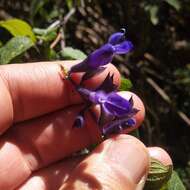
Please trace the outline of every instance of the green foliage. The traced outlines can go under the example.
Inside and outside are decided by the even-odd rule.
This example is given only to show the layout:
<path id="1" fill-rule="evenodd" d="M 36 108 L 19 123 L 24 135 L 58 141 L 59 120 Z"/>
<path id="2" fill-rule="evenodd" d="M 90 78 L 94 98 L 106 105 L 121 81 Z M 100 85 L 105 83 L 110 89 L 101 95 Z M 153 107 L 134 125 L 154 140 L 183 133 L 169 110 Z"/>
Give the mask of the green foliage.
<path id="1" fill-rule="evenodd" d="M 20 62 L 43 61 L 62 59 L 83 59 L 87 56 L 72 50 L 66 51 L 69 46 L 79 49 L 83 49 L 87 53 L 91 52 L 104 43 L 110 34 L 117 30 L 122 26 L 127 25 L 127 38 L 133 42 L 135 46 L 135 50 L 128 56 L 116 56 L 113 62 L 122 72 L 123 76 L 129 76 L 130 80 L 126 79 L 122 80 L 120 90 L 130 90 L 133 82 L 133 89 L 144 101 L 146 109 L 146 117 L 143 126 L 138 130 L 140 137 L 148 146 L 159 145 L 166 147 L 175 163 L 175 167 L 180 168 L 179 175 L 186 186 L 190 190 L 190 170 L 187 171 L 187 163 L 190 158 L 189 144 L 190 144 L 188 121 L 190 110 L 190 44 L 189 14 L 190 10 L 190 0 L 148 0 L 136 1 L 128 0 L 124 1 L 120 0 L 100 1 L 66 0 L 67 1 L 53 0 L 37 0 L 27 1 L 15 0 L 17 7 L 11 0 L 7 0 L 1 3 L 1 7 L 5 7 L 5 11 L 12 16 L 26 20 L 21 22 L 28 23 L 32 21 L 32 28 L 33 34 L 19 33 L 19 36 L 36 36 L 35 47 L 27 52 L 27 56 L 19 56 Z M 9 31 L 10 26 L 0 30 L 3 37 L 0 44 L 0 57 L 3 63 L 14 62 L 16 57 L 10 57 L 12 51 L 17 52 L 18 44 L 13 46 L 11 51 L 7 51 L 6 46 L 13 36 L 15 37 L 14 33 Z M 26 55 L 27 47 L 23 52 L 12 53 L 12 55 Z M 13 23 L 10 28 L 23 28 L 18 25 Z M 169 97 L 171 104 L 166 103 L 164 97 Z M 154 83 L 149 83 L 147 79 L 151 79 Z M 11 58 L 4 61 L 7 56 Z M 60 32 L 62 36 L 58 39 Z M 127 61 L 127 66 L 123 63 Z M 179 118 L 179 113 L 183 114 Z M 28 30 L 31 31 L 31 25 Z M 72 12 L 71 9 L 77 11 Z M 67 20 L 67 24 L 63 23 Z M 129 67 L 125 71 L 125 67 Z M 175 143 L 177 138 L 178 143 Z"/>
<path id="2" fill-rule="evenodd" d="M 17 36 L 8 41 L 4 46 L 0 48 L 0 64 L 5 64 L 10 63 L 11 60 L 15 58 L 19 55 L 20 55 L 32 47 L 34 44 L 31 40 L 30 38 L 26 37 Z"/>
<path id="3" fill-rule="evenodd" d="M 159 21 L 158 15 L 159 7 L 156 5 L 147 5 L 145 8 L 145 9 L 148 13 L 149 11 L 150 19 L 153 25 L 157 25 Z"/>
<path id="4" fill-rule="evenodd" d="M 8 31 L 14 36 L 16 37 L 17 36 L 26 36 L 30 38 L 31 38 L 31 39 L 35 44 L 36 38 L 33 32 L 32 33 L 32 29 L 30 25 L 26 22 L 22 20 L 18 19 L 11 19 L 4 21 L 0 21 L 0 27 L 2 27 L 6 29 Z"/>
<path id="5" fill-rule="evenodd" d="M 121 83 L 119 89 L 121 91 L 127 91 L 131 89 L 132 87 L 132 82 L 130 80 L 123 77 L 121 77 Z"/>
<path id="6" fill-rule="evenodd" d="M 157 25 L 159 23 L 159 19 L 160 19 L 158 15 L 159 15 L 159 12 L 162 7 L 162 3 L 159 1 L 154 1 L 149 3 L 149 1 L 144 1 L 142 4 L 144 8 L 145 11 L 149 14 L 150 20 L 153 25 Z M 181 4 L 179 0 L 163 0 L 177 11 L 179 11 L 181 8 Z"/>
<path id="7" fill-rule="evenodd" d="M 185 166 L 181 167 L 183 166 L 176 168 L 175 172 L 176 171 L 180 178 L 181 180 L 182 178 L 182 181 L 185 187 L 187 187 L 188 190 L 189 188 L 189 183 L 190 169 L 190 161 L 188 161 L 188 164 L 184 167 Z"/>
<path id="8" fill-rule="evenodd" d="M 174 74 L 176 76 L 177 80 L 176 79 L 176 84 L 179 84 L 187 86 L 190 88 L 190 64 L 187 64 L 185 68 L 180 68 L 175 71 Z"/>
<path id="9" fill-rule="evenodd" d="M 145 186 L 145 190 L 158 190 L 164 185 L 167 183 L 171 176 L 173 168 L 172 166 L 166 166 L 164 165 L 159 161 L 155 159 L 151 158 L 151 163 L 148 175 Z"/>
<path id="10" fill-rule="evenodd" d="M 178 11 L 180 10 L 181 6 L 181 4 L 179 0 L 165 0 L 167 3 L 173 7 Z"/>
<path id="11" fill-rule="evenodd" d="M 82 51 L 77 49 L 73 49 L 72 47 L 66 47 L 60 52 L 60 56 L 64 59 L 73 60 L 83 60 L 87 57 L 86 56 Z"/>
<path id="12" fill-rule="evenodd" d="M 35 16 L 45 4 L 49 2 L 49 0 L 32 0 L 31 6 L 30 9 L 30 15 L 32 20 L 33 20 Z"/>
<path id="13" fill-rule="evenodd" d="M 67 7 L 70 9 L 78 5 L 79 7 L 81 3 L 81 0 L 66 0 Z"/>
<path id="14" fill-rule="evenodd" d="M 48 61 L 49 60 L 56 60 L 60 58 L 58 54 L 57 55 L 56 51 L 50 48 L 47 48 L 46 53 Z"/>
<path id="15" fill-rule="evenodd" d="M 173 171 L 172 174 L 171 178 L 170 179 L 166 185 L 162 188 L 160 189 L 163 190 L 186 190 L 186 189 L 178 175 L 177 172 Z"/>
<path id="16" fill-rule="evenodd" d="M 45 42 L 49 42 L 55 39 L 57 35 L 57 28 L 49 28 L 45 29 L 35 28 L 33 30 L 36 35 L 36 37 L 40 40 L 44 41 Z"/>
<path id="17" fill-rule="evenodd" d="M 64 10 L 60 7 L 58 7 L 60 3 L 61 5 L 66 3 L 63 2 L 62 4 L 61 0 L 58 4 L 56 0 L 55 1 L 51 0 L 33 0 L 30 7 L 30 19 L 33 24 L 40 27 L 41 23 L 46 22 L 50 23 L 54 21 L 56 20 L 54 19 L 58 19 L 63 15 L 61 14 Z M 40 19 L 37 18 L 41 17 L 40 18 Z"/>
<path id="18" fill-rule="evenodd" d="M 73 2 L 74 4 L 73 0 L 66 0 L 66 3 L 69 9 L 71 9 L 73 6 Z"/>

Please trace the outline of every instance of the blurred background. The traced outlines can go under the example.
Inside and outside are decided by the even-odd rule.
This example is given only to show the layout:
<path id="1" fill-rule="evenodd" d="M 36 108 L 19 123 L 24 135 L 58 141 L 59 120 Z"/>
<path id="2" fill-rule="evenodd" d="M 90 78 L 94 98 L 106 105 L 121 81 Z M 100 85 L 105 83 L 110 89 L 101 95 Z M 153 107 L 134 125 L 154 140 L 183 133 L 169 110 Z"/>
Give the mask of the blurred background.
<path id="1" fill-rule="evenodd" d="M 0 0 L 0 64 L 6 64 L 10 63 L 73 59 L 84 59 L 85 56 L 106 42 L 110 34 L 123 28 L 127 28 L 127 38 L 133 42 L 135 47 L 133 52 L 125 56 L 118 56 L 114 58 L 113 62 L 127 80 L 127 88 L 138 94 L 142 99 L 146 107 L 146 118 L 142 126 L 139 130 L 140 139 L 148 146 L 160 146 L 167 150 L 173 159 L 175 168 L 187 188 L 190 189 L 190 0 L 116 0 L 107 0 L 105 1 L 97 0 L 11 0 Z"/>

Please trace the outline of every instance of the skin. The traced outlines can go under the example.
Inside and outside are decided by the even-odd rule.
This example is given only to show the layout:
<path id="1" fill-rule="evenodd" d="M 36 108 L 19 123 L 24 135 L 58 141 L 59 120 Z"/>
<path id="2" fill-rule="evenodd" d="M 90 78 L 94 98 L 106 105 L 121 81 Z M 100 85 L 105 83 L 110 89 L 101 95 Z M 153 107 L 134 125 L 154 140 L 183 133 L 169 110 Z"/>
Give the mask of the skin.
<path id="1" fill-rule="evenodd" d="M 78 61 L 63 61 L 65 62 L 41 63 L 37 63 L 0 66 L 0 107 L 3 108 L 0 117 L 0 189 L 5 190 L 53 190 L 57 189 L 64 190 L 93 190 L 103 189 L 132 190 L 137 188 L 136 186 L 147 173 L 149 165 L 150 152 L 153 151 L 156 156 L 162 161 L 168 156 L 167 152 L 159 151 L 156 155 L 155 148 L 147 149 L 144 144 L 134 137 L 124 134 L 113 136 L 103 142 L 102 141 L 98 127 L 91 112 L 86 113 L 86 123 L 85 127 L 81 129 L 73 128 L 72 125 L 76 116 L 83 106 L 83 101 L 70 83 L 63 79 L 64 75 L 60 73 L 60 63 L 67 69 Z M 92 89 L 98 86 L 104 79 L 108 72 L 114 73 L 114 83 L 119 86 L 120 80 L 120 75 L 116 68 L 110 64 L 104 72 L 97 76 L 85 82 L 85 86 Z M 102 142 L 89 156 L 71 157 L 71 154 L 96 142 Z M 144 107 L 141 100 L 137 96 L 133 94 L 135 107 L 141 111 L 135 116 L 137 121 L 136 129 L 141 124 L 144 118 Z M 73 78 L 76 82 L 80 82 L 81 74 L 75 74 Z M 122 95 L 128 99 L 131 94 L 130 92 L 123 92 Z M 96 115 L 98 111 L 94 108 L 94 112 Z"/>

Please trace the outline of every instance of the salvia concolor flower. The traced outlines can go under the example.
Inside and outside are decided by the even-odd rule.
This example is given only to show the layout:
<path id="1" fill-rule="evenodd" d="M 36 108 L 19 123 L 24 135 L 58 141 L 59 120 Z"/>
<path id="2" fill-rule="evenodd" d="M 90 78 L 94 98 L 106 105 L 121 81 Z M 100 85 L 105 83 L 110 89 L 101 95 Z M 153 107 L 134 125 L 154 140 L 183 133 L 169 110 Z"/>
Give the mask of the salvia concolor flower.
<path id="1" fill-rule="evenodd" d="M 130 126 L 134 126 L 136 123 L 134 116 L 138 111 L 134 106 L 133 99 L 132 97 L 128 100 L 124 98 L 117 93 L 117 88 L 113 81 L 113 76 L 109 73 L 105 79 L 100 86 L 93 90 L 90 90 L 82 86 L 82 82 L 103 71 L 105 68 L 104 66 L 112 61 L 114 55 L 119 54 L 124 54 L 129 52 L 133 48 L 133 44 L 125 38 L 125 30 L 122 29 L 122 31 L 112 34 L 108 40 L 108 42 L 104 45 L 90 54 L 85 60 L 78 64 L 72 67 L 68 74 L 68 77 L 79 93 L 86 102 L 86 106 L 81 110 L 79 114 L 76 118 L 73 126 L 77 128 L 83 127 L 85 123 L 84 117 L 84 113 L 93 105 L 100 105 L 100 116 L 97 122 L 99 125 L 103 135 L 117 133 Z M 69 75 L 76 72 L 85 72 L 79 85 L 74 83 Z"/>
<path id="2" fill-rule="evenodd" d="M 69 72 L 69 76 L 71 73 L 80 72 L 85 72 L 85 73 L 82 80 L 83 81 L 88 79 L 94 75 L 104 70 L 104 68 L 103 66 L 111 62 L 115 54 L 125 54 L 129 52 L 133 49 L 133 45 L 132 42 L 125 39 L 125 31 L 120 31 L 122 32 L 118 32 L 111 35 L 106 44 L 102 46 L 98 49 L 91 53 L 85 60 L 74 66 L 73 66 Z"/>
<path id="3" fill-rule="evenodd" d="M 132 97 L 128 100 L 127 100 L 118 94 L 117 93 L 117 92 L 106 93 L 103 91 L 92 91 L 82 87 L 78 89 L 79 93 L 94 104 L 98 104 L 101 105 L 103 112 L 114 117 L 126 117 L 126 116 L 130 117 L 137 113 L 138 110 L 134 108 L 133 107 L 133 101 Z"/>
<path id="4" fill-rule="evenodd" d="M 125 33 L 126 33 L 125 29 L 121 29 L 121 32 L 117 32 L 113 34 L 109 37 L 108 42 L 109 43 L 113 45 L 119 44 L 120 43 L 124 41 L 125 41 Z"/>
<path id="5" fill-rule="evenodd" d="M 105 135 L 110 133 L 119 132 L 123 129 L 129 126 L 134 126 L 136 122 L 134 118 L 132 117 L 140 110 L 138 110 L 132 106 L 134 106 L 132 97 L 128 100 L 127 100 L 121 96 L 115 91 L 106 93 L 103 89 L 99 88 L 100 90 L 95 91 L 91 91 L 91 90 L 85 88 L 79 87 L 78 92 L 89 101 L 93 104 L 97 104 L 100 105 L 101 109 L 100 117 L 98 125 L 102 126 L 102 133 Z M 107 76 L 105 80 L 103 83 L 105 83 L 105 81 L 109 81 Z"/>

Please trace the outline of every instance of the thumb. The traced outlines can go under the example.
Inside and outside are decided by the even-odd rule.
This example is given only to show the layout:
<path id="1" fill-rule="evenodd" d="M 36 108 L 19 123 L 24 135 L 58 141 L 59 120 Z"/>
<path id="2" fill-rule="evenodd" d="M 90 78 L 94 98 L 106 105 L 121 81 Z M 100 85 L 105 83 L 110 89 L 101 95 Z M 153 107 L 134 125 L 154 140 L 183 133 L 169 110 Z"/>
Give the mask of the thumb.
<path id="1" fill-rule="evenodd" d="M 146 147 L 139 140 L 134 137 L 127 135 L 118 135 L 105 141 L 101 144 L 84 160 L 78 165 L 72 173 L 68 180 L 63 185 L 60 190 L 102 190 L 135 190 L 136 186 L 144 175 L 148 172 L 149 162 L 149 156 Z"/>

